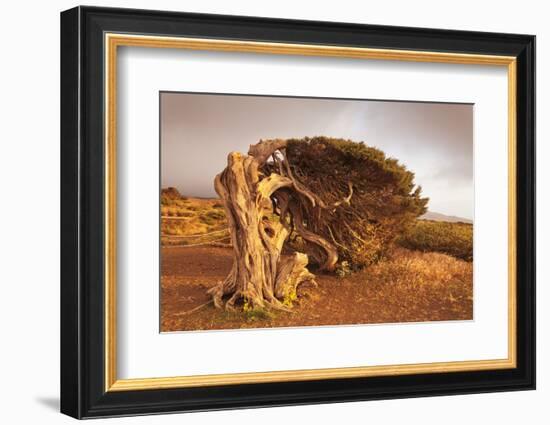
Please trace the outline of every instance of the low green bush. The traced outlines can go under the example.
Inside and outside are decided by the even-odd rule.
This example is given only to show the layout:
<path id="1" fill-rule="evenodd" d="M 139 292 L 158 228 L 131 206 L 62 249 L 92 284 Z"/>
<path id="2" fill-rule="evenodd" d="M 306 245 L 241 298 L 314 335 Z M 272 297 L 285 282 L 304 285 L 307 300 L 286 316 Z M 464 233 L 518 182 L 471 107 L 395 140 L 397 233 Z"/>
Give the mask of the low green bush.
<path id="1" fill-rule="evenodd" d="M 424 220 L 418 220 L 415 224 L 398 239 L 398 244 L 406 248 L 426 252 L 440 252 L 468 261 L 473 261 L 473 225 L 465 223 L 459 223 L 439 222 Z"/>

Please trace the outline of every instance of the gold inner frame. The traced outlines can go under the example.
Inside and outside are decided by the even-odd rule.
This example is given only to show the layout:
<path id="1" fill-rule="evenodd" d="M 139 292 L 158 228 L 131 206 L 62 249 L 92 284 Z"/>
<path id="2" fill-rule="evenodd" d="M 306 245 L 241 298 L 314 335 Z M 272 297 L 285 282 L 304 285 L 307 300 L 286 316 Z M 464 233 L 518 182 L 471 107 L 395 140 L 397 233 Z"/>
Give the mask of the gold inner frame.
<path id="1" fill-rule="evenodd" d="M 516 367 L 516 175 L 516 58 L 512 56 L 503 56 L 346 47 L 321 45 L 294 44 L 225 40 L 168 37 L 106 33 L 104 41 L 105 49 L 105 217 L 105 339 L 105 391 L 122 391 L 222 385 L 311 380 L 450 372 L 507 369 Z M 243 373 L 126 379 L 118 379 L 116 371 L 116 263 L 116 148 L 117 50 L 118 46 L 125 46 L 256 53 L 405 61 L 504 66 L 508 73 L 508 357 L 504 359 L 373 366 Z"/>

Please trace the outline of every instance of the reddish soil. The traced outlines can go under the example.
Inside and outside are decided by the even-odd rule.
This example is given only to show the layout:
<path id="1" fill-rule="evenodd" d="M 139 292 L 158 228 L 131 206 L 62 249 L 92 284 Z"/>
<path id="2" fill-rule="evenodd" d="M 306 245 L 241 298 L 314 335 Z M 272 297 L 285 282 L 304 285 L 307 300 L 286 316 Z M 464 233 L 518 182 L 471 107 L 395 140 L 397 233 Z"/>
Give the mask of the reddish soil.
<path id="1" fill-rule="evenodd" d="M 163 247 L 162 251 L 161 304 L 161 328 L 162 332 L 175 331 L 248 328 L 305 326 L 457 320 L 469 320 L 473 318 L 472 280 L 454 276 L 444 284 L 430 283 L 414 284 L 404 283 L 397 278 L 390 281 L 381 278 L 368 270 L 343 278 L 331 275 L 317 274 L 318 288 L 308 283 L 298 289 L 298 298 L 294 304 L 292 313 L 280 312 L 267 314 L 260 312 L 228 312 L 215 309 L 210 303 L 191 313 L 186 313 L 210 301 L 206 291 L 216 283 L 224 279 L 230 269 L 232 261 L 232 249 L 212 247 Z"/>

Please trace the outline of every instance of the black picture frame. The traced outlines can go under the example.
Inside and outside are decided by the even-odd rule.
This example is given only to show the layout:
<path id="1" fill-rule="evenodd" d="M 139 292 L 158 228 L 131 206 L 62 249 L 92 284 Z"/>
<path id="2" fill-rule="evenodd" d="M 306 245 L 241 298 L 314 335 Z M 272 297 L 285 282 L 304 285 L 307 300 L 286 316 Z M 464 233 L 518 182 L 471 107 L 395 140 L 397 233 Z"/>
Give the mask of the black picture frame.
<path id="1" fill-rule="evenodd" d="M 321 403 L 535 389 L 535 37 L 531 35 L 488 33 L 261 18 L 91 7 L 77 7 L 61 13 L 61 412 L 76 418 L 81 418 Z M 517 60 L 517 367 L 512 369 L 304 381 L 112 392 L 105 392 L 104 291 L 104 182 L 105 173 L 103 137 L 104 133 L 104 36 L 106 32 L 129 33 L 289 43 L 514 56 Z"/>

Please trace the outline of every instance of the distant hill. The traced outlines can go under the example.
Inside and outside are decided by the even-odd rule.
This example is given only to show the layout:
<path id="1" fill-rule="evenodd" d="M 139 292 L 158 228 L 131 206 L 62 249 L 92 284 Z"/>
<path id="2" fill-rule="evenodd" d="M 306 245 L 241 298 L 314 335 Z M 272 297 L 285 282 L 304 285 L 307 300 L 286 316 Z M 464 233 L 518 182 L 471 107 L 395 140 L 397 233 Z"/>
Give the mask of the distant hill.
<path id="1" fill-rule="evenodd" d="M 450 216 L 439 213 L 429 211 L 419 218 L 422 220 L 428 220 L 454 223 L 459 222 L 472 224 L 473 222 L 472 220 L 460 217 L 454 216 Z"/>

